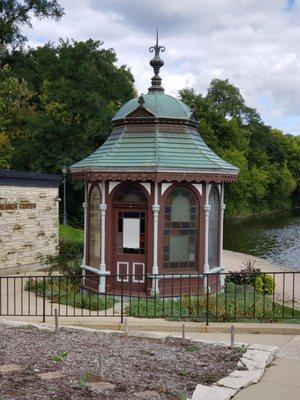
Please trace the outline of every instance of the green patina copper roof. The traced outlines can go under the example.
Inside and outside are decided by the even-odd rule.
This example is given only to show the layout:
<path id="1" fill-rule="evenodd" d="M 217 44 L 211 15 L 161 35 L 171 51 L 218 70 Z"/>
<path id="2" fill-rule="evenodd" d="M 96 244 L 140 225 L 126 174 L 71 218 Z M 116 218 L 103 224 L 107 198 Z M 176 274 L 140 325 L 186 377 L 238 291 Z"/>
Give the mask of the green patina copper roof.
<path id="1" fill-rule="evenodd" d="M 159 75 L 159 70 L 164 64 L 160 57 L 160 51 L 164 51 L 164 47 L 159 45 L 157 36 L 156 45 L 149 49 L 156 53 L 150 64 L 155 72 L 151 80 L 151 86 L 147 94 L 129 101 L 121 107 L 112 120 L 116 126 L 110 136 L 100 148 L 83 160 L 71 166 L 72 172 L 89 171 L 114 171 L 157 172 L 164 171 L 189 172 L 189 171 L 202 173 L 211 172 L 225 174 L 237 175 L 239 170 L 216 155 L 204 142 L 196 129 L 192 110 L 180 100 L 165 94 L 161 84 L 161 79 Z"/>
<path id="2" fill-rule="evenodd" d="M 180 132 L 176 133 L 156 131 L 150 132 L 137 131 L 131 132 L 121 127 L 115 129 L 105 143 L 93 153 L 83 160 L 75 164 L 70 168 L 74 171 L 87 170 L 152 171 L 166 171 L 170 170 L 183 171 L 197 171 L 201 172 L 210 171 L 218 171 L 226 173 L 237 173 L 238 169 L 220 158 L 206 145 L 195 129 L 188 127 L 185 133 Z"/>
<path id="3" fill-rule="evenodd" d="M 184 103 L 180 100 L 166 94 L 162 91 L 155 91 L 141 96 L 144 100 L 144 108 L 151 113 L 157 118 L 177 119 L 184 120 L 189 120 L 192 114 L 192 110 Z M 115 115 L 112 120 L 115 121 L 123 119 L 127 117 L 131 113 L 139 107 L 139 97 L 136 97 L 123 105 Z"/>

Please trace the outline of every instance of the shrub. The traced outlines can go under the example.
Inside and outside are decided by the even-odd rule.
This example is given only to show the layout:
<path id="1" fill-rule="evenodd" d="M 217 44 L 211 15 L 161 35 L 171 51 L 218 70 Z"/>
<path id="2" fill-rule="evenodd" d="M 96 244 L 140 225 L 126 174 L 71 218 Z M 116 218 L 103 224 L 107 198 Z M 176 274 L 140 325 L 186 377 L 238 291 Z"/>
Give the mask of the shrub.
<path id="1" fill-rule="evenodd" d="M 82 293 L 78 286 L 73 283 L 72 278 L 51 276 L 46 278 L 45 281 L 43 279 L 35 278 L 29 278 L 25 283 L 25 290 L 34 293 L 38 296 L 43 296 L 45 292 L 45 297 L 52 303 L 58 303 L 68 305 L 82 309 L 88 309 L 92 311 L 97 311 L 111 308 L 116 302 L 116 297 L 96 294 L 90 292 L 86 293 Z"/>
<path id="2" fill-rule="evenodd" d="M 269 274 L 262 273 L 260 269 L 254 267 L 255 263 L 256 262 L 248 261 L 244 263 L 245 268 L 240 271 L 234 272 L 229 272 L 226 278 L 227 283 L 233 283 L 236 285 L 241 285 L 245 286 L 247 285 L 255 289 L 256 293 L 272 294 L 275 288 L 275 283 L 271 275 Z"/>
<path id="3" fill-rule="evenodd" d="M 82 275 L 81 266 L 82 257 L 83 249 L 83 244 L 77 241 L 73 241 L 62 238 L 60 238 L 60 248 L 58 256 L 50 256 L 46 257 L 43 263 L 47 266 L 50 276 L 53 272 L 57 272 L 60 274 L 69 276 L 78 275 Z"/>

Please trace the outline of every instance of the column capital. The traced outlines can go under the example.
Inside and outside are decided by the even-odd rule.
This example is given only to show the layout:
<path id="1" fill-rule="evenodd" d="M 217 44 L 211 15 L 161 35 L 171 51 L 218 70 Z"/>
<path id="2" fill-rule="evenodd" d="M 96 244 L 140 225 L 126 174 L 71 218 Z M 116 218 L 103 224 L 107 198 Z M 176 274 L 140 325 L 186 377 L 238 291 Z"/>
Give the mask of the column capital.
<path id="1" fill-rule="evenodd" d="M 154 213 L 158 213 L 160 210 L 160 205 L 156 204 L 152 205 L 152 210 Z"/>
<path id="2" fill-rule="evenodd" d="M 82 206 L 85 212 L 87 209 L 87 203 L 85 202 L 81 204 L 83 205 Z"/>
<path id="3" fill-rule="evenodd" d="M 107 205 L 106 204 L 102 204 L 102 202 L 99 206 L 100 211 L 103 211 L 101 212 L 106 211 L 107 207 Z"/>
<path id="4" fill-rule="evenodd" d="M 211 210 L 211 206 L 207 204 L 204 205 L 204 210 L 205 212 L 209 212 Z"/>
<path id="5" fill-rule="evenodd" d="M 226 208 L 226 205 L 224 204 L 221 205 L 221 209 L 223 212 Z"/>

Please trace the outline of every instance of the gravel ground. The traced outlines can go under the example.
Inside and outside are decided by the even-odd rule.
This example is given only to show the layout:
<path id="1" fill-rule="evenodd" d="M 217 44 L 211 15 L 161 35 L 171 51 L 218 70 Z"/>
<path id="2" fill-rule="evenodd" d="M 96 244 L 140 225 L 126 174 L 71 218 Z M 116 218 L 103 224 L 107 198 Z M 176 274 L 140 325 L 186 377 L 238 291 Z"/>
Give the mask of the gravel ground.
<path id="1" fill-rule="evenodd" d="M 73 400 L 82 399 L 132 400 L 145 399 L 184 400 L 190 396 L 198 383 L 209 384 L 227 375 L 237 367 L 237 363 L 242 354 L 241 350 L 211 344 L 182 342 L 178 339 L 169 339 L 163 342 L 158 340 L 132 337 L 110 333 L 61 330 L 59 334 L 39 330 L 32 327 L 16 328 L 0 325 L 0 366 L 6 364 L 17 364 L 25 368 L 20 372 L 0 374 L 0 400 L 33 399 Z M 112 383 L 114 387 L 96 391 L 91 384 L 100 381 L 99 368 L 97 362 L 101 353 L 104 361 L 104 381 Z M 47 381 L 41 379 L 38 374 L 51 371 L 60 371 L 63 377 Z"/>

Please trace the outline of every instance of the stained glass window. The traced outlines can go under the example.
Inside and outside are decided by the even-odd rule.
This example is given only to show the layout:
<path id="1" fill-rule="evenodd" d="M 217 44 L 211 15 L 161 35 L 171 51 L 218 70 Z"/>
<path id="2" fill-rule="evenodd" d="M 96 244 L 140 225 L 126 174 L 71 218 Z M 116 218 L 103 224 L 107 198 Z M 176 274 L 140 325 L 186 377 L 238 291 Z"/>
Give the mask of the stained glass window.
<path id="1" fill-rule="evenodd" d="M 218 234 L 219 212 L 219 198 L 216 186 L 212 186 L 210 192 L 209 203 L 211 207 L 209 217 L 209 227 L 208 250 L 208 261 L 210 269 L 217 267 L 218 261 Z"/>
<path id="2" fill-rule="evenodd" d="M 131 204 L 146 204 L 147 202 L 147 198 L 145 194 L 138 185 L 134 185 L 126 186 L 122 187 L 116 194 L 114 197 L 114 203 L 130 205 Z"/>
<path id="3" fill-rule="evenodd" d="M 164 213 L 164 268 L 177 268 L 196 269 L 197 255 L 198 221 L 198 214 L 199 216 L 197 198 L 193 192 L 184 186 L 176 187 L 166 198 Z"/>
<path id="4" fill-rule="evenodd" d="M 101 202 L 101 197 L 100 193 L 99 188 L 95 186 L 92 191 L 90 198 L 89 211 L 89 265 L 93 267 L 100 267 L 100 248 L 101 244 L 100 243 L 100 213 L 99 206 Z"/>

